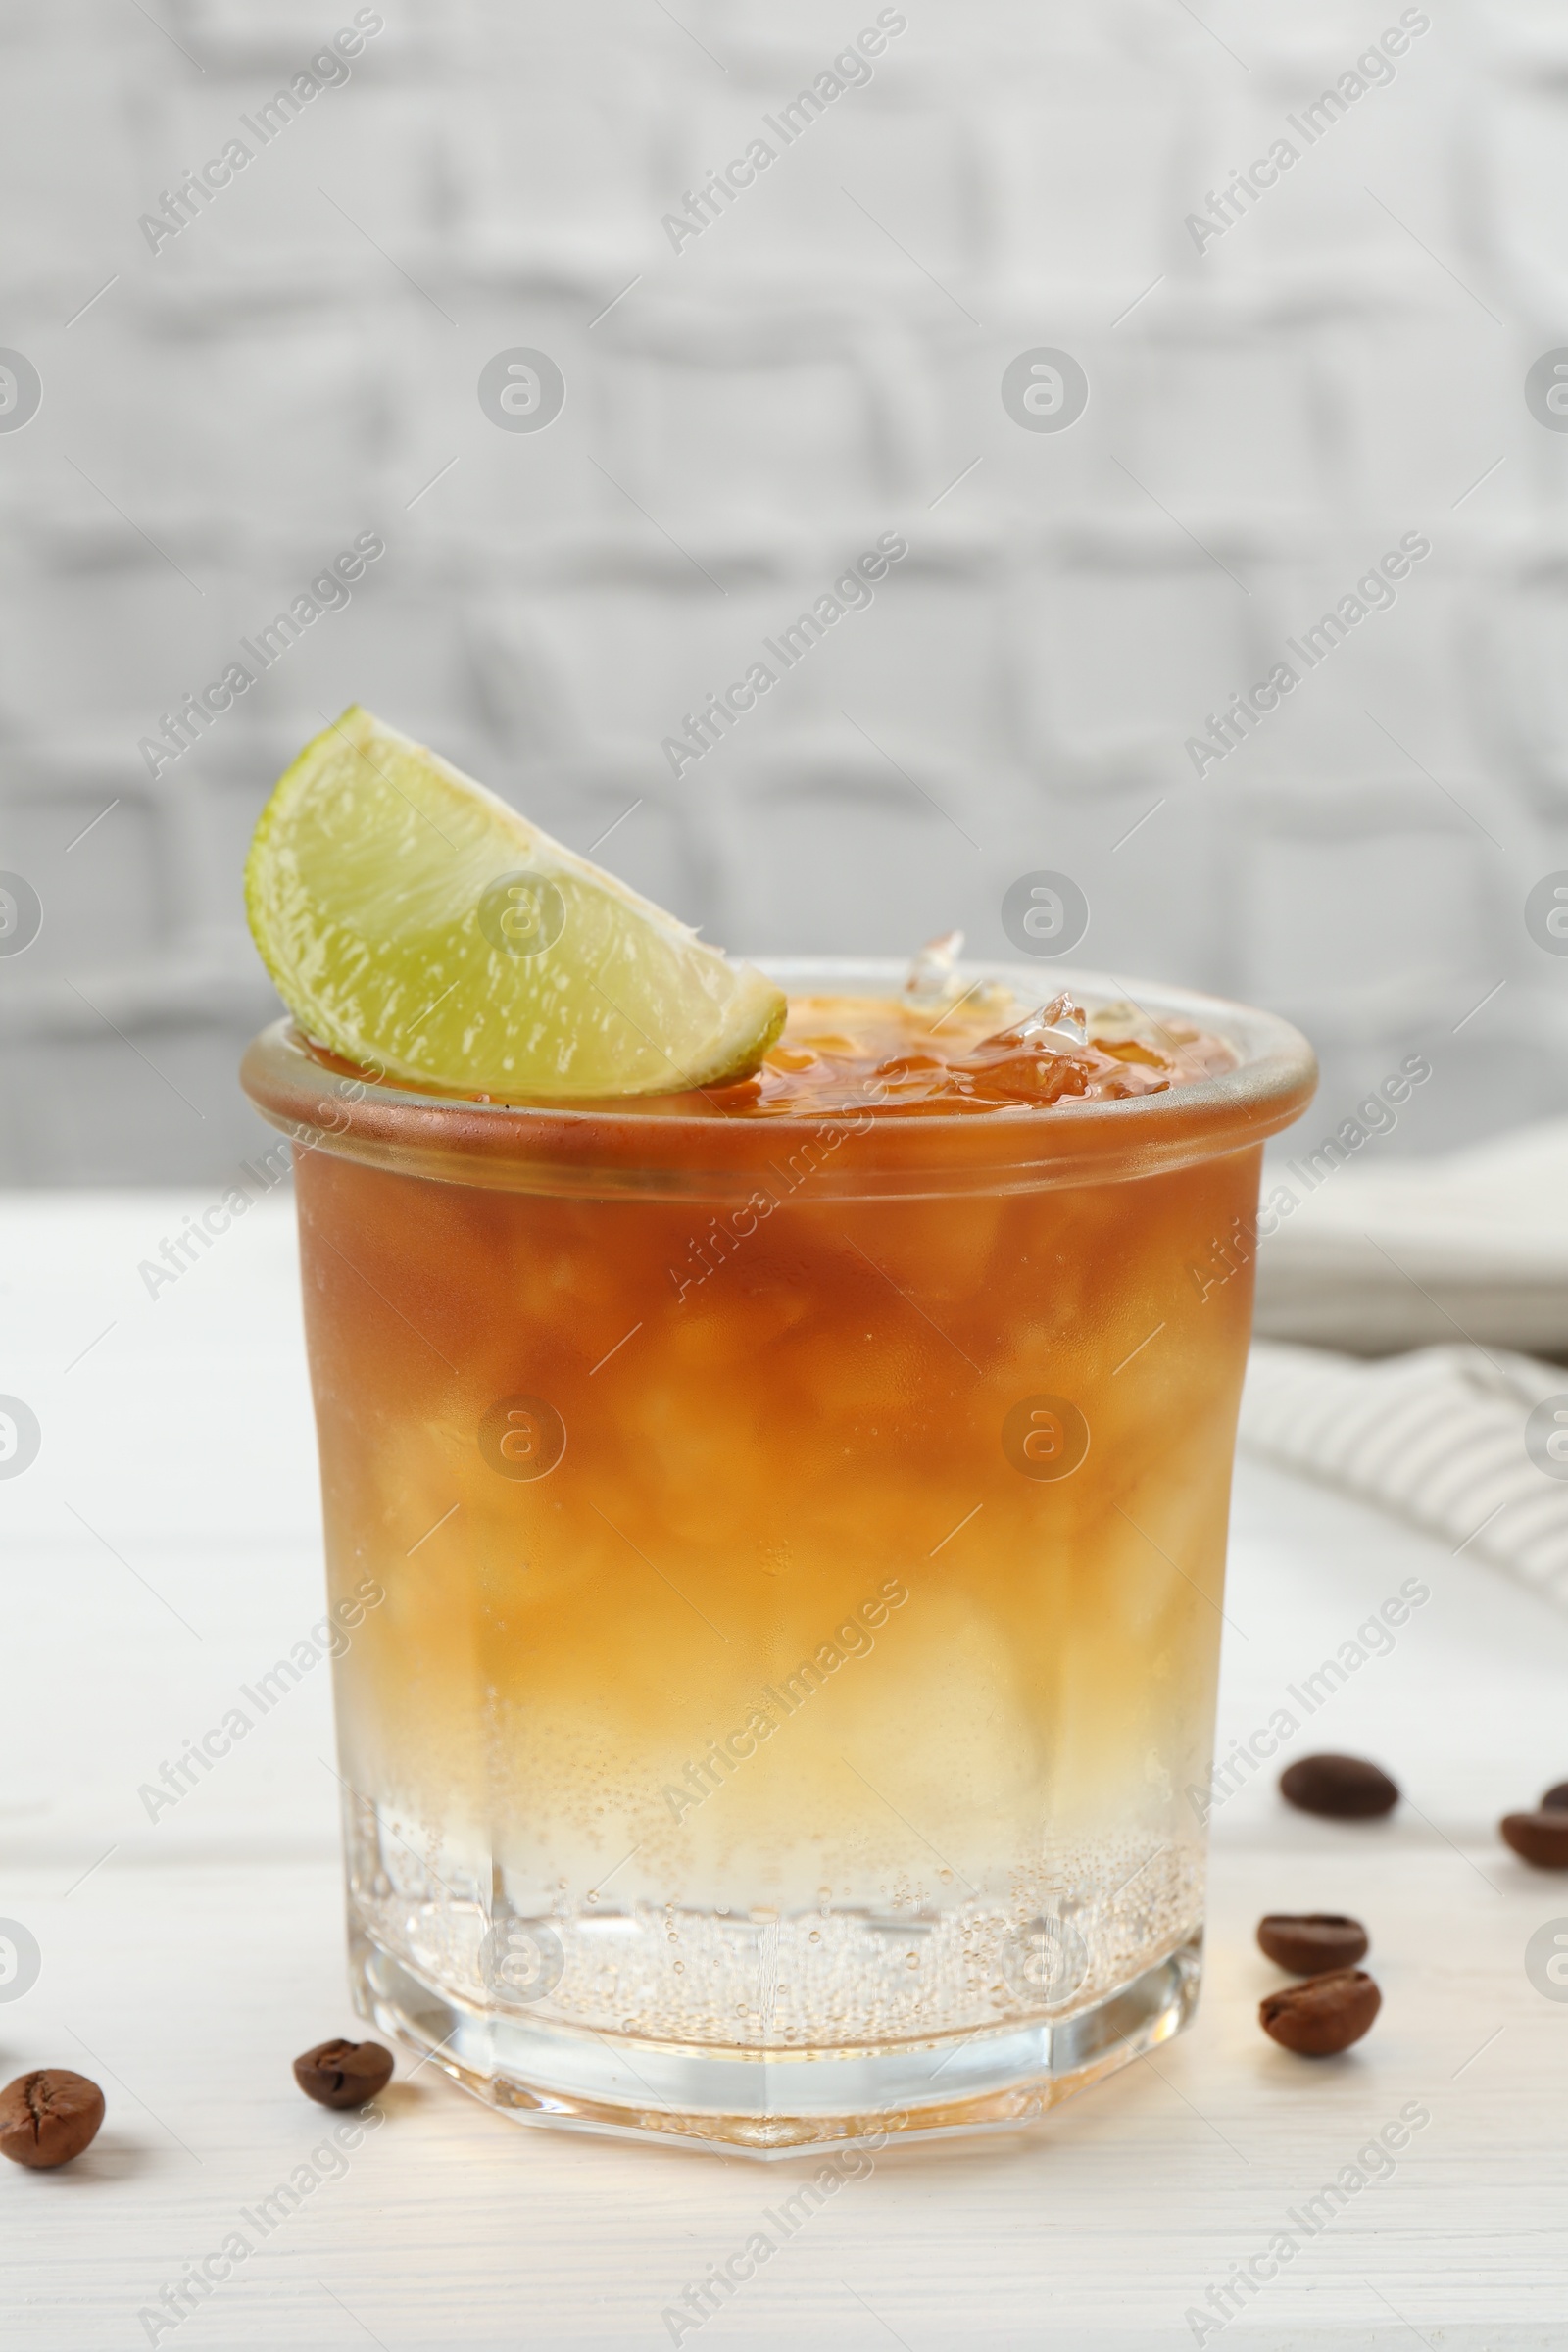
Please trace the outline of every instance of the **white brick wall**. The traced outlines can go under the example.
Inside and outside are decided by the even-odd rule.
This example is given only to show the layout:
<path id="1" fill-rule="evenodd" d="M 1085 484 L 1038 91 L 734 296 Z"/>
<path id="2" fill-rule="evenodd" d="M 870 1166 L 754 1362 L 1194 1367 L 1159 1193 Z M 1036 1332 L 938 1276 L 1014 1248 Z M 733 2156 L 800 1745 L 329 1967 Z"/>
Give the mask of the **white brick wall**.
<path id="1" fill-rule="evenodd" d="M 1094 908 L 1082 961 L 1250 995 L 1299 1018 L 1325 1049 L 1324 1125 L 1416 1043 L 1438 1073 L 1391 1149 L 1437 1145 L 1568 1103 L 1567 967 L 1525 934 L 1525 893 L 1568 858 L 1568 443 L 1526 410 L 1525 370 L 1568 333 L 1567 32 L 1549 7 L 1434 0 L 1429 30 L 1228 233 L 1198 252 L 1183 220 L 1377 38 L 1400 8 L 1164 0 L 908 0 L 906 31 L 704 235 L 672 252 L 660 219 L 873 21 L 876 6 L 649 0 L 391 0 L 345 85 L 325 90 L 177 237 L 151 253 L 136 220 L 353 19 L 345 0 L 9 1 L 0 12 L 0 210 L 12 231 L 0 339 L 40 370 L 42 409 L 0 442 L 0 858 L 43 898 L 42 934 L 0 967 L 1 1177 L 23 1183 L 218 1175 L 254 1134 L 231 1069 L 270 1000 L 242 929 L 239 859 L 271 777 L 351 698 L 435 743 L 580 848 L 639 800 L 612 846 L 617 868 L 735 949 L 906 949 L 956 920 L 997 952 L 1006 884 L 1040 865 L 1073 873 Z M 908 559 L 702 764 L 671 777 L 660 741 L 884 529 L 907 535 Z M 136 741 L 364 528 L 385 535 L 387 555 L 197 746 L 151 782 Z M 1199 780 L 1183 743 L 1407 530 L 1434 552 L 1250 740 Z M 542 434 L 498 431 L 475 397 L 484 362 L 515 344 L 550 352 L 567 377 L 566 409 Z M 999 397 L 1006 362 L 1039 345 L 1067 348 L 1090 374 L 1090 408 L 1066 433 L 1022 431 Z"/>

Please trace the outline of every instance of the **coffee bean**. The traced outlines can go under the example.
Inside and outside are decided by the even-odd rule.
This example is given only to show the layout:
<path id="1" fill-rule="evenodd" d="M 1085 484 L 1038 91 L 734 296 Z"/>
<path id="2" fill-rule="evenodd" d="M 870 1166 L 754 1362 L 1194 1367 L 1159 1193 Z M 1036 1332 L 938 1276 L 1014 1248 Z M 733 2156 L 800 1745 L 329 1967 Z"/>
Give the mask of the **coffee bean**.
<path id="1" fill-rule="evenodd" d="M 1257 1942 L 1265 1955 L 1290 1972 L 1305 1977 L 1350 1969 L 1366 1955 L 1370 1939 L 1360 1923 L 1345 1915 L 1315 1914 L 1307 1915 L 1266 1915 L 1256 1930 Z"/>
<path id="2" fill-rule="evenodd" d="M 390 2080 L 394 2064 L 392 2053 L 374 2041 L 355 2043 L 337 2036 L 308 2050 L 293 2062 L 293 2071 L 299 2086 L 313 2099 L 331 2108 L 358 2107 L 378 2094 Z"/>
<path id="3" fill-rule="evenodd" d="M 1553 1786 L 1540 1799 L 1540 1810 L 1547 1810 L 1568 1809 L 1568 1782 Z"/>
<path id="4" fill-rule="evenodd" d="M 1377 1766 L 1362 1758 L 1329 1753 L 1299 1759 L 1283 1773 L 1278 1787 L 1288 1802 L 1301 1810 L 1334 1818 L 1368 1818 L 1390 1812 L 1399 1800 L 1399 1791 L 1395 1782 Z"/>
<path id="5" fill-rule="evenodd" d="M 1568 1811 L 1561 1808 L 1544 1808 L 1535 1812 L 1511 1814 L 1502 1818 L 1499 1826 L 1502 1838 L 1521 1857 L 1538 1868 L 1557 1870 L 1568 1869 Z"/>
<path id="6" fill-rule="evenodd" d="M 1381 1992 L 1370 1975 L 1353 1968 L 1316 1977 L 1267 1995 L 1260 2004 L 1259 2020 L 1264 2031 L 1283 2046 L 1300 2055 L 1320 2056 L 1340 2053 L 1360 2039 L 1370 2028 L 1381 2006 Z"/>
<path id="7" fill-rule="evenodd" d="M 97 2083 L 68 2069 L 37 2070 L 12 2082 L 0 2095 L 0 2154 L 30 2169 L 54 2169 L 80 2155 L 94 2138 L 104 2119 L 106 2101 Z"/>

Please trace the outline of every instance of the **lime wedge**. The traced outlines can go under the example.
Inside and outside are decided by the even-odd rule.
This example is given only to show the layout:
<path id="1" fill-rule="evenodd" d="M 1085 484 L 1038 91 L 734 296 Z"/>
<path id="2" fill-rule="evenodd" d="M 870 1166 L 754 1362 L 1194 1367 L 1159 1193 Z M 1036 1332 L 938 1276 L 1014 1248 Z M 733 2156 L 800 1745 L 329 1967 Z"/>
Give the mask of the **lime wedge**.
<path id="1" fill-rule="evenodd" d="M 731 1083 L 754 1072 L 785 1021 L 784 995 L 751 966 L 733 964 L 673 917 L 533 826 L 488 791 L 364 710 L 354 706 L 305 748 L 277 784 L 258 823 L 246 865 L 246 906 L 254 939 L 274 984 L 305 1033 L 338 1054 L 400 1080 L 475 1095 L 562 1098 L 645 1095 Z"/>

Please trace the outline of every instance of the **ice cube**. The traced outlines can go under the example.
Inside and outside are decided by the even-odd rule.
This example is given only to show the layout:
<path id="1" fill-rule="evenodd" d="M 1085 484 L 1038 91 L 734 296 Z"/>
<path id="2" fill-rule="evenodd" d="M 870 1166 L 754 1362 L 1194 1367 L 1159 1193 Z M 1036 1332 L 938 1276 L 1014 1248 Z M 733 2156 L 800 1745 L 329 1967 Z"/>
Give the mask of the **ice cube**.
<path id="1" fill-rule="evenodd" d="M 1088 1043 L 1087 1023 L 1084 1013 L 1063 991 L 1030 1015 L 1018 1026 L 1018 1035 L 1027 1043 L 1075 1051 L 1083 1049 Z"/>
<path id="2" fill-rule="evenodd" d="M 912 960 L 906 984 L 906 996 L 912 1004 L 922 1006 L 932 1006 L 950 1000 L 959 993 L 960 984 L 955 968 L 964 943 L 964 932 L 955 929 L 926 943 Z"/>

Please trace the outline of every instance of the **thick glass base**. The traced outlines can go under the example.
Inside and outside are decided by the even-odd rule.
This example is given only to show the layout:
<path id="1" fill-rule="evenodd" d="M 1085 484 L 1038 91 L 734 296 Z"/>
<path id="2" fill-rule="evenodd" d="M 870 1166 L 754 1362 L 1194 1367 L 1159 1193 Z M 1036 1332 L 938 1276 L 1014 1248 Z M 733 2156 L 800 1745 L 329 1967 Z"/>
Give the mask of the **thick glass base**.
<path id="1" fill-rule="evenodd" d="M 350 1957 L 356 2006 L 385 2034 L 443 2068 L 460 2085 L 518 2122 L 664 2142 L 686 2140 L 763 2160 L 786 2158 L 824 2143 L 851 2146 L 1016 2129 L 1180 2032 L 1194 2013 L 1200 1976 L 1200 1944 L 1195 1937 L 1094 2004 L 1064 2018 L 877 2048 L 749 2050 L 670 2044 L 483 2011 L 433 1985 L 359 1931 Z"/>

